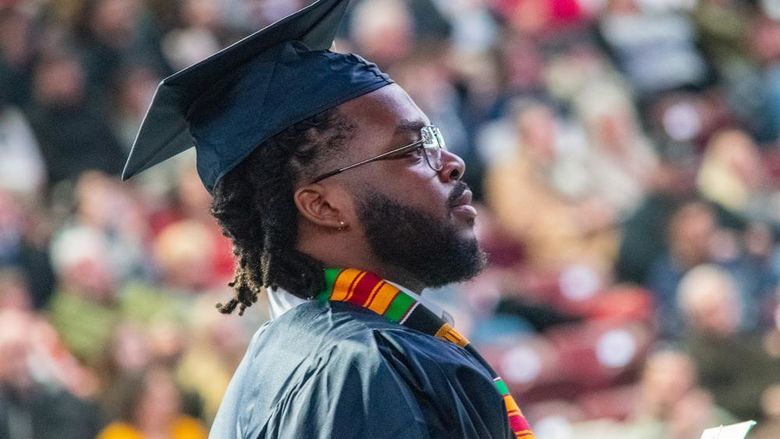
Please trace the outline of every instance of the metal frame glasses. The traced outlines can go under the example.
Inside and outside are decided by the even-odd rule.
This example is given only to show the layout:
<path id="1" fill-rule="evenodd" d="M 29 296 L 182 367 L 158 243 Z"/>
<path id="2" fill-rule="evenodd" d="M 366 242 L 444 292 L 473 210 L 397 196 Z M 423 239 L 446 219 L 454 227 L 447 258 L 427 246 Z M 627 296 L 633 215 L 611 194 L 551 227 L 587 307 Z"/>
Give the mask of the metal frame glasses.
<path id="1" fill-rule="evenodd" d="M 431 124 L 420 129 L 421 139 L 412 143 L 386 152 L 371 158 L 360 161 L 349 165 L 320 175 L 313 179 L 311 183 L 316 183 L 324 179 L 338 174 L 353 168 L 376 161 L 399 158 L 407 153 L 416 149 L 421 149 L 428 165 L 432 169 L 436 172 L 443 170 L 443 164 L 441 156 L 441 151 L 446 148 L 444 140 L 439 129 Z"/>

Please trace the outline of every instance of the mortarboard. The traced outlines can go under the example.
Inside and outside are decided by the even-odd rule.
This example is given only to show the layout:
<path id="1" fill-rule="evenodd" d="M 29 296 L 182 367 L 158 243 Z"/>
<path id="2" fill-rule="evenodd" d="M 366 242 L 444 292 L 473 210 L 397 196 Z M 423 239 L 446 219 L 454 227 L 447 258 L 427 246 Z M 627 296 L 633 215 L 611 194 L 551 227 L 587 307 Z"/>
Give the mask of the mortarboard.
<path id="1" fill-rule="evenodd" d="M 249 36 L 202 61 L 164 79 L 158 86 L 125 165 L 122 176 L 124 180 L 191 147 L 196 146 L 198 174 L 210 193 L 218 181 L 264 141 L 287 128 L 318 113 L 392 83 L 391 79 L 373 64 L 354 54 L 344 54 L 328 51 L 350 0 L 321 0 Z"/>

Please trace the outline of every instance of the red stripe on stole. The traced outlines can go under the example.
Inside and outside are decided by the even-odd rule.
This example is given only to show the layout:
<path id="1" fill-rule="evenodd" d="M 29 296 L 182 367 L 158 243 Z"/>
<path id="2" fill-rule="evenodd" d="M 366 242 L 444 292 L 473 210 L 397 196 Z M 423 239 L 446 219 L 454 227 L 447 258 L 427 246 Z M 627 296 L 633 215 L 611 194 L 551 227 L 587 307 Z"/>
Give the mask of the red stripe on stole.
<path id="1" fill-rule="evenodd" d="M 530 427 L 524 417 L 516 413 L 512 413 L 508 416 L 511 428 L 515 432 L 522 432 L 526 430 L 530 430 Z"/>
<path id="2" fill-rule="evenodd" d="M 353 293 L 349 300 L 352 303 L 361 306 L 365 306 L 368 299 L 373 289 L 382 279 L 370 272 L 366 272 L 364 276 L 353 287 Z"/>

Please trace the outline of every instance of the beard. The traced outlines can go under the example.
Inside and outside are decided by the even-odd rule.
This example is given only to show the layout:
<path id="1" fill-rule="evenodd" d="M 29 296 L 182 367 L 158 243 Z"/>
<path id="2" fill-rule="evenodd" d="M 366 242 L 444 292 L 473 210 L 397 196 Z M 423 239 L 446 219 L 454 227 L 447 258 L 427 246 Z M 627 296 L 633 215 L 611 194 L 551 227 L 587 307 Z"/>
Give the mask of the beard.
<path id="1" fill-rule="evenodd" d="M 469 279 L 477 275 L 486 265 L 486 255 L 479 249 L 476 239 L 460 237 L 456 228 L 453 224 L 417 209 L 400 203 L 371 189 L 366 189 L 358 199 L 358 215 L 363 225 L 368 243 L 372 251 L 383 263 L 400 268 L 427 287 L 438 287 L 451 283 Z M 468 188 L 464 183 L 460 183 L 450 196 L 446 206 L 448 211 L 454 200 Z"/>

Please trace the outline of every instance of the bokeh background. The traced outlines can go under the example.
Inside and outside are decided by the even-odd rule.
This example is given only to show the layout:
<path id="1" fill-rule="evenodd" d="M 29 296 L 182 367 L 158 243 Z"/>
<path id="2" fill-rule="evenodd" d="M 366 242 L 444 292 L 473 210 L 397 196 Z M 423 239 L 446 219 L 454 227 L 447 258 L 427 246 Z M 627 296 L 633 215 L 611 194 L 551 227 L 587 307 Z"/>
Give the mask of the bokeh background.
<path id="1" fill-rule="evenodd" d="M 470 282 L 432 292 L 508 383 L 540 438 L 697 439 L 703 428 L 740 420 L 759 419 L 753 438 L 780 438 L 780 318 L 778 288 L 780 269 L 780 0 L 364 0 L 355 2 L 336 46 L 343 51 L 356 51 L 388 71 L 443 130 L 450 149 L 464 157 L 479 209 L 478 234 L 491 259 L 487 272 Z M 190 152 L 123 183 L 117 177 L 159 80 L 309 3 L 297 0 L 4 0 L 0 2 L 0 438 L 201 438 L 205 434 L 249 338 L 268 316 L 262 300 L 242 317 L 219 315 L 213 305 L 229 298 L 233 264 L 230 245 L 209 215 L 210 198 L 199 182 Z"/>

